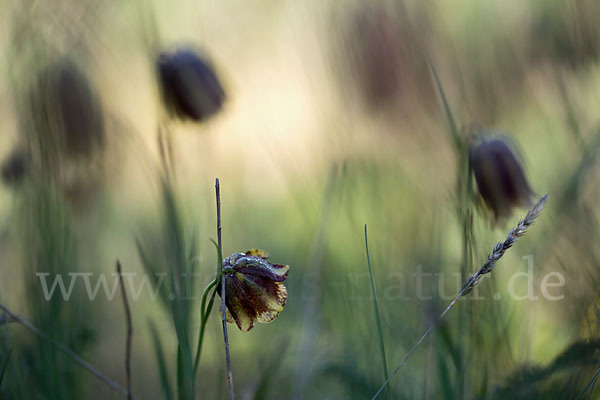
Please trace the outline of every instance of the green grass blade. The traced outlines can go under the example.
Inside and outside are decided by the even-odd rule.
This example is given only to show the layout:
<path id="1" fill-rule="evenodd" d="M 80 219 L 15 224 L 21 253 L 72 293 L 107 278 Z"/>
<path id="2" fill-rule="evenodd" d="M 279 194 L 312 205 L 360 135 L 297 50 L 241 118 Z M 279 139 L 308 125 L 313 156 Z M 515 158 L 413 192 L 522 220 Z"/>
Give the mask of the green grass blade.
<path id="1" fill-rule="evenodd" d="M 206 324 L 209 316 L 212 310 L 214 299 L 216 292 L 216 287 L 218 283 L 217 279 L 213 279 L 206 287 L 203 292 L 201 301 L 201 305 L 200 326 L 198 340 L 196 354 L 194 364 L 194 376 L 196 375 L 202 351 L 203 341 Z M 207 301 L 209 293 L 212 288 L 213 291 L 207 306 Z"/>
<path id="2" fill-rule="evenodd" d="M 370 257 L 368 244 L 367 225 L 365 224 L 364 232 L 365 238 L 365 243 L 367 262 L 369 271 L 373 303 L 374 311 L 378 333 L 379 344 L 381 355 L 383 367 L 384 374 L 384 378 L 387 382 L 388 378 L 387 360 L 386 355 L 379 309 L 374 281 L 373 272 Z M 389 385 L 386 385 L 386 392 L 388 400 L 392 399 L 390 390 Z"/>
<path id="3" fill-rule="evenodd" d="M 444 345 L 440 339 L 438 339 L 436 345 L 436 355 L 437 363 L 436 361 L 438 384 L 439 388 L 437 389 L 440 391 L 441 397 L 447 400 L 454 400 L 456 397 L 456 393 L 453 387 L 449 369 L 448 365 L 448 361 L 446 357 L 445 358 L 446 353 L 443 349 Z"/>
<path id="4" fill-rule="evenodd" d="M 1 370 L 0 371 L 0 386 L 1 386 L 8 364 L 12 352 L 12 348 L 11 348 L 8 353 L 4 362 Z"/>
<path id="5" fill-rule="evenodd" d="M 444 109 L 445 113 L 450 129 L 450 130 L 456 149 L 460 150 L 462 147 L 462 142 L 452 113 L 440 80 L 436 70 L 431 60 L 428 57 L 428 63 L 432 72 Z"/>
<path id="6" fill-rule="evenodd" d="M 470 270 L 471 258 L 472 234 L 472 222 L 468 205 L 468 200 L 470 196 L 471 187 L 470 178 L 468 170 L 468 157 L 467 149 L 458 129 L 445 93 L 438 75 L 432 61 L 427 56 L 427 60 L 433 75 L 443 106 L 445 114 L 450 130 L 458 160 L 458 176 L 456 190 L 458 205 L 458 213 L 463 231 L 463 239 L 462 243 L 463 253 L 463 259 L 461 267 L 461 274 L 463 279 L 466 278 Z M 465 331 L 469 316 L 463 311 L 459 321 L 459 328 L 461 343 L 459 347 L 459 351 L 462 359 L 467 357 L 466 352 L 461 349 L 468 349 L 467 338 Z M 457 369 L 459 376 L 457 380 L 459 385 L 459 392 L 462 393 L 463 389 L 466 385 L 466 377 L 464 369 Z"/>
<path id="7" fill-rule="evenodd" d="M 164 353 L 161 341 L 155 326 L 151 321 L 149 324 L 157 360 L 159 369 L 159 376 L 164 395 L 166 400 L 173 400 L 173 396 L 171 386 L 168 375 L 168 368 L 166 364 Z"/>
<path id="8" fill-rule="evenodd" d="M 184 369 L 183 356 L 181 346 L 180 344 L 177 349 L 177 364 L 176 375 L 178 399 L 182 400 L 186 400 L 185 391 L 185 382 Z"/>
<path id="9" fill-rule="evenodd" d="M 584 389 L 580 393 L 577 397 L 576 400 L 584 399 L 583 398 L 583 397 L 595 384 L 600 376 L 600 366 L 596 371 L 592 378 L 588 383 Z M 592 398 L 593 394 L 593 388 L 592 391 L 589 396 L 590 400 Z"/>

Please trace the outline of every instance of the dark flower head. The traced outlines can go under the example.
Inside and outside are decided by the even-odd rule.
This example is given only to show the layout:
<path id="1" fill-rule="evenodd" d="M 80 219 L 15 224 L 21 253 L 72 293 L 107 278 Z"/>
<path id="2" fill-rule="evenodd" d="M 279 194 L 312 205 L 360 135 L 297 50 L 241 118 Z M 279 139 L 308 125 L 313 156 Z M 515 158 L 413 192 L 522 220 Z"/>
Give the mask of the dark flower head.
<path id="1" fill-rule="evenodd" d="M 29 158 L 27 152 L 21 148 L 15 148 L 3 162 L 1 168 L 1 173 L 3 181 L 8 185 L 17 185 L 22 182 L 26 175 L 29 167 Z"/>
<path id="2" fill-rule="evenodd" d="M 187 49 L 183 49 L 169 53 L 165 52 L 160 55 L 157 64 L 160 83 L 164 102 L 170 113 L 183 119 L 189 118 L 195 121 L 204 121 L 218 112 L 222 107 L 226 96 L 223 88 L 212 66 L 195 52 Z"/>
<path id="3" fill-rule="evenodd" d="M 31 97 L 32 115 L 34 116 L 35 132 L 40 147 L 39 151 L 44 153 L 59 152 L 52 157 L 64 155 L 78 158 L 82 157 L 87 158 L 104 145 L 105 137 L 104 116 L 100 99 L 88 78 L 75 62 L 66 57 L 51 64 L 39 75 Z"/>
<path id="4" fill-rule="evenodd" d="M 272 264 L 267 261 L 268 253 L 263 250 L 254 249 L 244 253 L 236 253 L 225 259 L 222 266 L 223 275 L 222 279 L 225 279 L 226 303 L 226 314 L 228 322 L 235 322 L 240 330 L 246 332 L 253 328 L 255 322 L 268 323 L 275 319 L 284 308 L 287 298 L 287 290 L 282 282 L 286 279 L 289 271 L 289 265 Z M 221 287 L 219 283 L 218 292 L 221 296 Z"/>
<path id="5" fill-rule="evenodd" d="M 349 57 L 349 68 L 366 105 L 376 109 L 390 104 L 399 93 L 402 84 L 401 73 L 403 69 L 403 44 L 400 39 L 402 34 L 394 20 L 384 8 L 367 6 L 360 8 L 355 17 L 349 24 L 349 30 L 345 41 L 346 51 Z"/>
<path id="6" fill-rule="evenodd" d="M 513 207 L 531 207 L 533 192 L 528 182 L 521 164 L 516 156 L 508 139 L 500 136 L 494 137 L 481 137 L 475 140 L 470 148 L 469 161 L 469 168 L 474 174 L 481 198 L 494 212 L 496 221 L 511 215 Z"/>

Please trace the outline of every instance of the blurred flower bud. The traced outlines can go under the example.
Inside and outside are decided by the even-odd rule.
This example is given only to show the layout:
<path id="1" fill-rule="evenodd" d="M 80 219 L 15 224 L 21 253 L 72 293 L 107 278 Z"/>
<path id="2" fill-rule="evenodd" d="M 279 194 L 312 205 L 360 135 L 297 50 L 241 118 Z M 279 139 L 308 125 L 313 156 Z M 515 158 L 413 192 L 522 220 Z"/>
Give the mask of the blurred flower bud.
<path id="1" fill-rule="evenodd" d="M 32 114 L 34 118 L 34 133 L 39 145 L 39 151 L 44 159 L 55 158 L 59 159 L 63 155 L 73 158 L 88 158 L 93 155 L 96 149 L 103 147 L 105 139 L 105 130 L 103 110 L 99 99 L 89 80 L 79 68 L 71 59 L 64 58 L 47 67 L 39 76 L 31 97 Z"/>
<path id="2" fill-rule="evenodd" d="M 287 296 L 287 291 L 282 282 L 286 279 L 289 271 L 289 265 L 272 264 L 267 261 L 268 253 L 263 250 L 253 249 L 244 254 L 240 253 L 234 254 L 223 261 L 223 279 L 225 279 L 225 290 L 226 314 L 228 322 L 235 322 L 240 330 L 246 332 L 253 328 L 255 322 L 268 323 L 275 319 L 286 304 Z M 219 283 L 217 292 L 221 295 L 221 287 Z"/>
<path id="3" fill-rule="evenodd" d="M 528 182 L 521 164 L 515 155 L 508 139 L 501 137 L 480 137 L 474 141 L 470 148 L 469 161 L 469 168 L 474 174 L 481 198 L 493 210 L 496 220 L 510 216 L 514 207 L 531 207 L 533 193 Z"/>
<path id="4" fill-rule="evenodd" d="M 183 49 L 168 53 L 162 53 L 159 57 L 157 64 L 159 77 L 164 103 L 171 114 L 183 119 L 187 118 L 197 121 L 204 121 L 218 112 L 222 107 L 225 97 L 225 92 L 212 66 L 191 50 Z"/>
<path id="5" fill-rule="evenodd" d="M 383 8 L 369 6 L 360 8 L 353 20 L 350 22 L 348 34 L 346 38 L 346 48 L 349 58 L 352 75 L 358 86 L 361 95 L 367 105 L 376 108 L 386 105 L 393 101 L 401 90 L 403 64 L 403 53 L 404 49 L 401 39 L 401 32 L 394 21 Z"/>
<path id="6" fill-rule="evenodd" d="M 22 182 L 27 173 L 29 166 L 29 159 L 26 151 L 21 148 L 15 148 L 9 155 L 2 164 L 1 171 L 3 181 L 8 185 L 17 185 Z"/>

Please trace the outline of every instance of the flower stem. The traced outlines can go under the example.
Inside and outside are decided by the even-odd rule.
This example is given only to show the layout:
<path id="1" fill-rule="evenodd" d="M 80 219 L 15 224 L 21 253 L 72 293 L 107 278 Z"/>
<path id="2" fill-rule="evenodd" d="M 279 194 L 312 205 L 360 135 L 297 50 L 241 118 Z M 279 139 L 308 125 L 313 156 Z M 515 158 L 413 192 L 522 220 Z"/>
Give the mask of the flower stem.
<path id="1" fill-rule="evenodd" d="M 218 178 L 216 178 L 215 185 L 216 200 L 217 214 L 217 236 L 218 254 L 219 262 L 217 266 L 217 277 L 221 277 L 222 273 L 222 246 L 221 223 L 221 211 L 220 188 L 220 183 Z"/>
<path id="2" fill-rule="evenodd" d="M 221 224 L 221 212 L 220 189 L 219 179 L 216 177 L 215 185 L 217 216 L 218 261 L 217 270 L 217 276 L 221 284 L 221 297 L 222 301 L 221 308 L 223 333 L 225 349 L 227 370 L 228 372 L 228 377 L 231 399 L 234 400 L 235 398 L 231 366 L 228 336 L 227 330 L 226 311 L 225 277 L 222 271 L 222 266 L 223 262 L 222 257 L 222 247 Z"/>
<path id="3" fill-rule="evenodd" d="M 131 311 L 129 305 L 127 298 L 125 287 L 123 280 L 122 270 L 120 262 L 117 259 L 116 269 L 117 267 L 117 273 L 119 277 L 119 281 L 121 289 L 122 298 L 126 316 L 127 327 L 126 346 L 125 365 L 127 384 L 127 396 L 128 400 L 132 400 L 132 390 L 131 367 L 131 357 L 132 341 L 133 327 Z"/>
<path id="4" fill-rule="evenodd" d="M 228 378 L 231 400 L 235 399 L 233 384 L 233 380 L 232 376 L 230 355 L 227 328 L 226 315 L 225 306 L 226 308 L 225 297 L 225 280 L 223 276 L 221 279 L 221 287 L 222 309 L 222 319 L 223 333 L 225 349 L 227 370 L 228 372 Z"/>

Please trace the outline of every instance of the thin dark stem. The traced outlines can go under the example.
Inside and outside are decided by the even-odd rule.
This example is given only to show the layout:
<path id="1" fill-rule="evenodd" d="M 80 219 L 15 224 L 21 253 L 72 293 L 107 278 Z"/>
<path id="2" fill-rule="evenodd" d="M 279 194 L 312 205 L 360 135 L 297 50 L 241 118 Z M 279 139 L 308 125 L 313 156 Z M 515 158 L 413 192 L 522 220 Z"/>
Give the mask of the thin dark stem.
<path id="1" fill-rule="evenodd" d="M 129 394 L 127 390 L 105 375 L 95 367 L 84 360 L 72 351 L 46 334 L 26 319 L 15 314 L 2 304 L 0 304 L 0 309 L 10 316 L 14 320 L 39 337 L 55 346 L 55 347 L 81 366 L 86 369 L 107 385 L 127 398 Z M 137 398 L 132 395 L 133 400 Z"/>
<path id="2" fill-rule="evenodd" d="M 222 247 L 221 224 L 221 211 L 220 188 L 220 183 L 218 178 L 216 178 L 215 185 L 216 196 L 217 218 L 217 241 L 219 252 L 222 255 Z M 218 265 L 218 271 L 220 272 L 222 265 Z"/>
<path id="3" fill-rule="evenodd" d="M 0 326 L 6 324 L 13 322 L 14 322 L 14 320 L 8 316 L 6 315 L 8 314 L 2 314 L 4 315 L 0 316 Z"/>
<path id="4" fill-rule="evenodd" d="M 225 347 L 226 361 L 231 399 L 234 400 L 235 398 L 231 366 L 228 337 L 227 328 L 226 315 L 225 288 L 225 278 L 226 277 L 222 276 L 221 280 L 222 316 L 222 321 L 224 341 Z"/>
<path id="5" fill-rule="evenodd" d="M 116 266 L 120 284 L 122 297 L 126 316 L 127 328 L 126 351 L 125 364 L 127 383 L 128 400 L 132 400 L 132 390 L 131 367 L 131 360 L 132 340 L 133 328 L 131 311 L 129 305 L 126 292 L 122 274 L 122 270 L 120 262 L 117 260 Z"/>
<path id="6" fill-rule="evenodd" d="M 217 216 L 217 239 L 218 255 L 217 276 L 221 281 L 221 297 L 222 301 L 221 308 L 223 333 L 225 349 L 227 372 L 228 370 L 228 377 L 231 399 L 234 400 L 235 398 L 232 373 L 227 329 L 226 312 L 226 303 L 225 280 L 226 278 L 222 272 L 222 266 L 223 262 L 222 257 L 222 247 L 221 224 L 221 211 L 220 188 L 220 183 L 218 178 L 216 178 L 215 185 Z"/>

